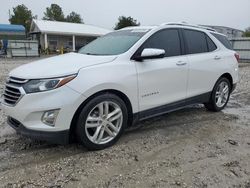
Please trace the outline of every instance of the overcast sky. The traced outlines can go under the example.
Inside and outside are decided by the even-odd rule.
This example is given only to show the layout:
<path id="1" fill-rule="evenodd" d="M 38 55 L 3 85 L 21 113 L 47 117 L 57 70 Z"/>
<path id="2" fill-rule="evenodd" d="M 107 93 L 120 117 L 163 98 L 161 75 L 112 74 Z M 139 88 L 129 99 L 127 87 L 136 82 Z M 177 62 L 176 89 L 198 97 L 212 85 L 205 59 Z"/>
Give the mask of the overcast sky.
<path id="1" fill-rule="evenodd" d="M 19 4 L 25 4 L 30 9 L 31 9 L 34 15 L 38 15 L 38 19 L 42 19 L 44 10 L 52 3 L 55 3 L 60 5 L 66 15 L 72 11 L 80 13 L 85 23 L 100 26 L 107 28 L 113 28 L 117 20 L 120 15 L 131 16 L 138 20 L 143 25 L 154 25 L 166 22 L 186 21 L 187 22 L 208 25 L 219 25 L 231 27 L 244 30 L 246 28 L 250 26 L 250 0 L 237 0 L 239 1 L 231 0 L 52 0 L 0 0 L 0 23 L 8 23 L 8 12 L 10 8 L 11 12 L 13 7 Z"/>

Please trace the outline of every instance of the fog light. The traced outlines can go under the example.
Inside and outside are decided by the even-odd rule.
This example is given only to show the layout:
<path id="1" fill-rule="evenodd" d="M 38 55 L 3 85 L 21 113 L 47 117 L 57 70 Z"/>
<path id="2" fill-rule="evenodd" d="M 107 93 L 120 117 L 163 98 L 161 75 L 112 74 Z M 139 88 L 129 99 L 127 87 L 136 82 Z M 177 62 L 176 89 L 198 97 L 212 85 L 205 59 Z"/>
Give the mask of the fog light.
<path id="1" fill-rule="evenodd" d="M 52 110 L 44 112 L 44 113 L 41 120 L 43 120 L 41 121 L 47 125 L 51 126 L 55 126 L 56 119 L 58 115 L 59 111 L 58 109 L 56 110 Z"/>

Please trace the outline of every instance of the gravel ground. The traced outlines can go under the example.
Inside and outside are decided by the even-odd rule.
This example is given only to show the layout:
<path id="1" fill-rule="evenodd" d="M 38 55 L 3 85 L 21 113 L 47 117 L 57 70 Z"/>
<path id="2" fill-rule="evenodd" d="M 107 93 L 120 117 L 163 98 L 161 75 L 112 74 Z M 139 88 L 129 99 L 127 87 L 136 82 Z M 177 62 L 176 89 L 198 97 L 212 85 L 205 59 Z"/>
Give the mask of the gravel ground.
<path id="1" fill-rule="evenodd" d="M 143 122 L 125 133 L 115 146 L 101 151 L 90 152 L 81 146 L 76 144 L 63 146 L 51 145 L 47 143 L 35 141 L 16 135 L 13 130 L 6 125 L 6 117 L 0 109 L 0 187 L 125 187 L 219 187 L 250 188 L 250 182 L 250 64 L 240 64 L 240 82 L 232 96 L 227 108 L 221 112 L 215 113 L 206 111 L 203 105 L 197 105 Z M 11 69 L 35 59 L 20 59 L 6 60 L 0 59 L 0 93 L 6 76 Z"/>

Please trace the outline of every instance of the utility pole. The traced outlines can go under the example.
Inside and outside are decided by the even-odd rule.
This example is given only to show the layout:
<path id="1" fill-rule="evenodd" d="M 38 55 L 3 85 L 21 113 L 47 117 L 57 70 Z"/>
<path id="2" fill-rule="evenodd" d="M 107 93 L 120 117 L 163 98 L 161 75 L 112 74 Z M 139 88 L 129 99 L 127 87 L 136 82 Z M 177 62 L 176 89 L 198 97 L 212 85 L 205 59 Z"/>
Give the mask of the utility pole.
<path id="1" fill-rule="evenodd" d="M 9 8 L 8 13 L 9 11 L 9 22 L 11 18 L 11 13 Z"/>

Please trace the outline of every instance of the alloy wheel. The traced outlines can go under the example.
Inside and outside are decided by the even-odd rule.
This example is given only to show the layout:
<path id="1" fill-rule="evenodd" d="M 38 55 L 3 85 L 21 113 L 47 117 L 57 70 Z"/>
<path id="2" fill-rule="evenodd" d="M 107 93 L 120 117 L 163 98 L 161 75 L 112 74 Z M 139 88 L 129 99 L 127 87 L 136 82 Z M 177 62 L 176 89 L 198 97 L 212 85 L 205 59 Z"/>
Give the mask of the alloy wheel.
<path id="1" fill-rule="evenodd" d="M 120 106 L 113 102 L 109 101 L 103 101 L 95 106 L 90 112 L 87 117 L 85 124 L 85 131 L 87 136 L 90 141 L 96 144 L 105 144 L 111 141 L 117 136 L 121 129 L 123 122 L 123 115 Z"/>
<path id="2" fill-rule="evenodd" d="M 221 107 L 222 107 L 227 103 L 229 95 L 229 86 L 227 82 L 223 81 L 222 81 L 217 88 L 216 92 L 215 97 L 216 106 L 220 108 Z"/>

